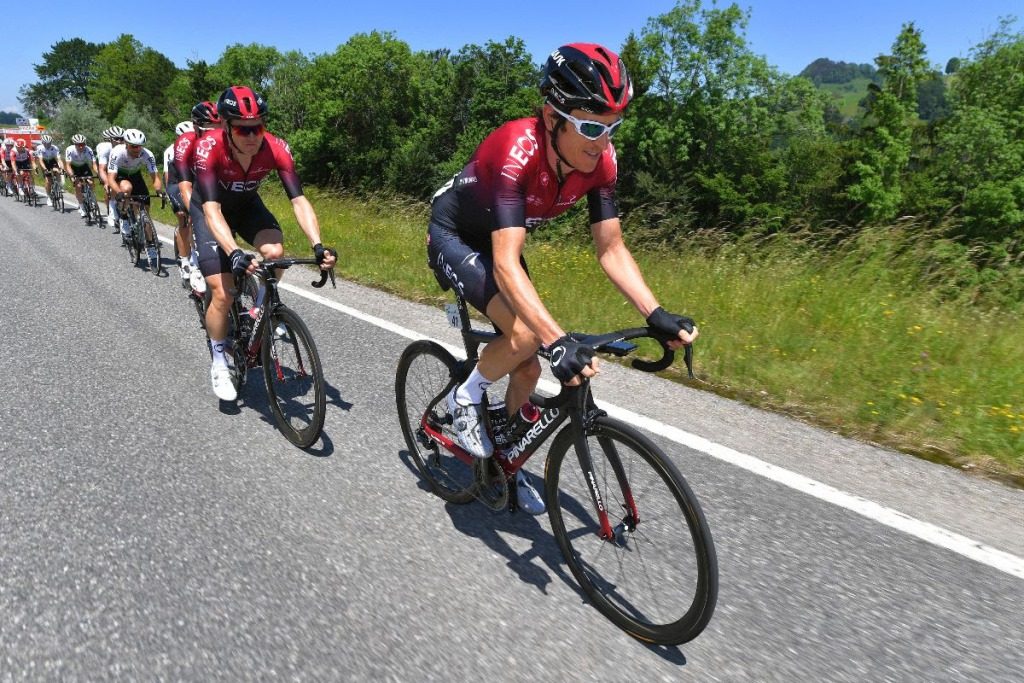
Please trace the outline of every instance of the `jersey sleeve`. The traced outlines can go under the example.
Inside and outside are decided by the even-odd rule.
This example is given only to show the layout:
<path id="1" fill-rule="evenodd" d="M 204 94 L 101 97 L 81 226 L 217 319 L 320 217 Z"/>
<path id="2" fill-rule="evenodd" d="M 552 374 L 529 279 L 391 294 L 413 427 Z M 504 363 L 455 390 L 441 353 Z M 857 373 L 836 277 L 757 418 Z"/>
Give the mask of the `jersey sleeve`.
<path id="1" fill-rule="evenodd" d="M 278 138 L 274 138 L 271 142 L 271 147 L 273 151 L 275 166 L 289 200 L 303 195 L 301 182 L 295 170 L 294 159 L 286 142 Z"/>
<path id="2" fill-rule="evenodd" d="M 619 213 L 616 190 L 617 182 L 617 159 L 615 154 L 614 147 L 610 146 L 602 159 L 600 172 L 602 180 L 587 193 L 589 219 L 591 224 L 618 217 Z"/>

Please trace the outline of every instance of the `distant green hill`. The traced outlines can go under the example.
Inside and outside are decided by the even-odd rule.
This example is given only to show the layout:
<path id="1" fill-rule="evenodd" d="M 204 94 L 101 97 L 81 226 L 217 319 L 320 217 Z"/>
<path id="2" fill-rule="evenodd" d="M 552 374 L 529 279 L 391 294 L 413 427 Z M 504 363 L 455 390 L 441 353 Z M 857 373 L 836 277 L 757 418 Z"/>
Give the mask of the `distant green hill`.
<path id="1" fill-rule="evenodd" d="M 860 112 L 858 104 L 866 95 L 868 91 L 868 85 L 872 82 L 871 78 L 859 77 L 844 83 L 820 83 L 816 87 L 831 94 L 841 115 L 847 119 L 855 118 Z"/>

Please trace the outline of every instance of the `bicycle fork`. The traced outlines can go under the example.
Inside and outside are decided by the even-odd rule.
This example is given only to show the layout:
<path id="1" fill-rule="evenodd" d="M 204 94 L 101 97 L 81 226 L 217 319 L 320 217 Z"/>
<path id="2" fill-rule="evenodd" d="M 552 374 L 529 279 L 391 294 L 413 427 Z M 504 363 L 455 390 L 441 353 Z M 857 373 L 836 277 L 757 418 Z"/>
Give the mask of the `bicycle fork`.
<path id="1" fill-rule="evenodd" d="M 603 540 L 610 541 L 620 546 L 624 546 L 626 542 L 626 534 L 633 532 L 639 524 L 639 514 L 624 467 L 613 441 L 598 435 L 598 441 L 612 469 L 623 497 L 625 516 L 613 528 L 601 492 L 587 436 L 593 429 L 594 418 L 605 414 L 597 408 L 589 391 L 580 391 L 581 410 L 574 411 L 570 428 L 574 430 L 573 438 L 574 446 L 580 467 L 588 486 L 599 523 L 598 536 Z"/>

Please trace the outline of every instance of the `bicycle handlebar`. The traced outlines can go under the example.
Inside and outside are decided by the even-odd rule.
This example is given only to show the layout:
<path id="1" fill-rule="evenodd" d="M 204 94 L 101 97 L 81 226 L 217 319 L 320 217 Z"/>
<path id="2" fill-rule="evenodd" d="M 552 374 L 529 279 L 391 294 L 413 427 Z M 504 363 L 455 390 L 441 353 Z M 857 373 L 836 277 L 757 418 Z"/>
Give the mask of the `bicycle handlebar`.
<path id="1" fill-rule="evenodd" d="M 646 327 L 630 328 L 599 335 L 572 332 L 568 333 L 575 341 L 590 348 L 596 352 L 609 353 L 616 356 L 622 357 L 636 350 L 637 346 L 626 342 L 633 339 L 650 338 L 658 342 L 663 350 L 663 356 L 657 361 L 645 361 L 634 358 L 631 362 L 632 367 L 645 372 L 655 372 L 665 369 L 674 361 L 675 351 L 668 346 L 668 342 L 679 338 L 647 325 Z M 541 407 L 556 407 L 564 403 L 567 398 L 568 385 L 562 385 L 560 393 L 553 397 L 531 396 L 531 400 Z M 685 345 L 684 350 L 684 361 L 690 379 L 694 379 L 692 364 L 693 345 Z M 538 353 L 541 357 L 550 358 L 544 350 L 540 349 Z"/>
<path id="2" fill-rule="evenodd" d="M 282 269 L 286 269 L 294 265 L 319 265 L 315 258 L 281 258 L 283 259 L 265 260 L 258 263 L 258 267 L 263 270 Z M 329 277 L 333 288 L 336 288 L 336 281 L 334 267 L 326 270 L 321 270 L 321 276 L 319 281 L 312 281 L 311 285 L 316 288 L 320 288 L 324 287 Z"/>

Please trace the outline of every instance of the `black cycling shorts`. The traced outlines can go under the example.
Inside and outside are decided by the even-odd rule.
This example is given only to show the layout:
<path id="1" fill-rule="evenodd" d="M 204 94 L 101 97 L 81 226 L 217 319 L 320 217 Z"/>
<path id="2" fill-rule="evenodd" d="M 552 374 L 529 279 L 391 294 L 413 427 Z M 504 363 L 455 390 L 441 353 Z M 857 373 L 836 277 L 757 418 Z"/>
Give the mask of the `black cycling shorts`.
<path id="1" fill-rule="evenodd" d="M 443 289 L 455 288 L 469 304 L 485 315 L 488 303 L 499 291 L 494 275 L 493 255 L 490 250 L 478 250 L 468 244 L 456 231 L 431 222 L 428 228 L 427 243 L 428 262 Z M 525 259 L 521 257 L 520 262 L 525 272 L 530 276 Z"/>
<path id="2" fill-rule="evenodd" d="M 91 167 L 87 166 L 80 166 L 72 165 L 72 175 L 76 178 L 89 178 L 93 177 L 92 171 Z"/>
<path id="3" fill-rule="evenodd" d="M 185 209 L 180 189 L 177 183 L 171 183 L 166 188 L 167 195 L 172 208 L 175 213 L 184 213 Z"/>
<path id="4" fill-rule="evenodd" d="M 139 197 L 136 201 L 149 207 L 150 203 L 149 190 L 143 178 L 141 171 L 127 176 L 123 176 L 118 172 L 115 181 L 115 185 L 119 186 L 121 181 L 126 180 L 130 181 L 132 187 L 131 192 L 132 195 L 147 195 L 144 197 Z"/>
<path id="5" fill-rule="evenodd" d="M 273 214 L 266 208 L 259 195 L 253 193 L 253 198 L 243 204 L 226 209 L 221 205 L 224 216 L 234 235 L 240 236 L 252 246 L 257 234 L 268 229 L 275 230 L 278 234 L 272 237 L 271 242 L 283 243 L 283 233 Z M 201 203 L 197 193 L 193 192 L 189 210 L 192 223 L 194 239 L 199 255 L 200 272 L 206 277 L 219 273 L 231 273 L 229 256 L 219 246 L 206 223 Z"/>

